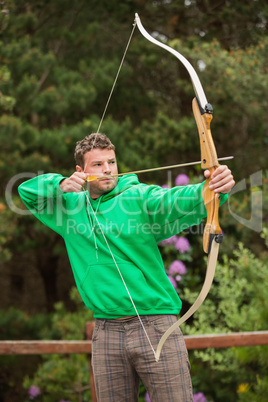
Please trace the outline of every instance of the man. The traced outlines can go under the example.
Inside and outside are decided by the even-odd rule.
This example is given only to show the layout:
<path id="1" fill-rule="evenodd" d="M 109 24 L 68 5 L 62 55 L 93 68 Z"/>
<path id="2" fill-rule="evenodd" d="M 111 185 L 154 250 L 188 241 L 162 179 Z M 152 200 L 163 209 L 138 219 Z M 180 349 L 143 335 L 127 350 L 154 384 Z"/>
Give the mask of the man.
<path id="1" fill-rule="evenodd" d="M 162 259 L 157 244 L 161 240 L 168 238 L 186 228 L 199 223 L 205 217 L 206 213 L 202 197 L 202 190 L 204 183 L 169 189 L 140 183 L 135 175 L 128 175 L 118 178 L 118 172 L 114 146 L 104 134 L 92 134 L 76 144 L 75 152 L 76 170 L 68 179 L 58 174 L 46 174 L 30 180 L 20 186 L 19 191 L 23 201 L 38 219 L 57 232 L 64 238 L 78 289 L 85 303 L 94 313 L 96 323 L 93 338 L 93 367 L 98 401 L 138 401 L 139 379 L 143 381 L 152 401 L 174 401 L 187 402 L 193 400 L 188 355 L 180 328 L 170 336 L 164 345 L 159 362 L 155 361 L 154 351 L 162 335 L 176 320 L 181 308 L 181 301 L 165 273 Z M 227 198 L 227 194 L 235 184 L 230 171 L 226 166 L 221 166 L 213 173 L 210 185 L 211 190 L 222 193 L 222 202 Z M 88 191 L 82 191 L 87 177 L 91 180 L 88 184 Z M 209 177 L 210 172 L 206 171 L 204 176 Z"/>

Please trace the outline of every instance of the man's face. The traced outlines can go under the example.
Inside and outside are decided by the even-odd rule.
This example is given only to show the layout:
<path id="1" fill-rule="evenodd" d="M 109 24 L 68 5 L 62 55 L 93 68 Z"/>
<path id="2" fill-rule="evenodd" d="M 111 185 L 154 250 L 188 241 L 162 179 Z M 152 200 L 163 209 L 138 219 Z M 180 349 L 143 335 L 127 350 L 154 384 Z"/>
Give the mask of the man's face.
<path id="1" fill-rule="evenodd" d="M 100 149 L 96 148 L 88 152 L 84 155 L 84 166 L 86 167 L 85 172 L 90 176 L 101 177 L 99 179 L 92 181 L 88 182 L 89 186 L 88 186 L 91 198 L 97 198 L 115 188 L 118 182 L 118 177 L 107 177 L 101 178 L 102 176 L 110 176 L 118 174 L 118 171 L 115 153 L 113 150 L 104 149 Z M 83 173 L 83 170 L 80 166 L 76 166 L 76 170 Z"/>

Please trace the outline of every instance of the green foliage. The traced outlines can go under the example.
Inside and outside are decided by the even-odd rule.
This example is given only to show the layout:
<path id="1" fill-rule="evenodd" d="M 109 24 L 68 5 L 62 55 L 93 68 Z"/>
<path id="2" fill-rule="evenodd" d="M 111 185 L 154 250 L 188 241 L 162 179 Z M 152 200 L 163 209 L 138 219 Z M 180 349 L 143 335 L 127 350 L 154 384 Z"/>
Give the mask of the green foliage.
<path id="1" fill-rule="evenodd" d="M 12 390 L 16 396 L 18 391 L 20 396 L 19 400 L 22 400 L 22 396 L 27 394 L 20 387 L 20 383 L 15 385 L 14 380 L 21 381 L 21 377 L 26 376 L 24 382 L 24 387 L 27 391 L 32 384 L 41 388 L 42 394 L 41 401 L 54 402 L 61 399 L 76 401 L 83 395 L 83 401 L 90 401 L 89 380 L 88 356 L 84 355 L 44 355 L 41 360 L 32 359 L 32 365 L 30 359 L 28 359 L 28 364 L 24 366 L 24 372 L 19 368 L 22 367 L 21 357 L 7 356 L 1 360 L 0 369 L 1 373 L 6 373 L 2 376 L 5 382 L 5 387 L 0 391 L 7 395 L 14 387 L 17 391 Z M 70 293 L 70 297 L 76 307 L 73 312 L 68 312 L 61 301 L 55 305 L 55 311 L 50 314 L 37 314 L 30 316 L 26 313 L 17 309 L 11 308 L 7 311 L 0 311 L 0 339 L 5 340 L 27 340 L 50 339 L 81 340 L 85 339 L 85 323 L 93 318 L 91 312 L 86 309 L 76 288 L 73 288 Z M 34 375 L 34 364 L 40 364 Z"/>
<path id="2" fill-rule="evenodd" d="M 41 391 L 40 397 L 43 402 L 54 402 L 58 400 L 81 401 L 90 401 L 89 372 L 89 367 L 88 356 L 80 354 L 75 355 L 47 355 L 42 357 L 43 363 L 39 365 L 38 369 L 32 378 L 27 376 L 24 381 L 24 388 L 28 389 L 33 385 L 38 387 Z M 58 339 L 71 340 L 81 340 L 85 339 L 85 323 L 93 319 L 92 313 L 85 307 L 79 294 L 76 288 L 71 289 L 70 297 L 77 307 L 74 312 L 68 312 L 62 302 L 55 304 L 55 311 L 51 316 L 51 327 L 46 329 L 47 333 L 44 338 L 50 338 L 54 330 L 58 335 Z"/>
<path id="3" fill-rule="evenodd" d="M 79 354 L 77 355 L 72 355 L 65 357 L 58 355 L 53 355 L 46 359 L 44 363 L 40 366 L 33 379 L 27 378 L 24 381 L 24 387 L 28 390 L 33 384 L 41 389 L 41 394 L 40 399 L 35 399 L 45 402 L 53 402 L 62 400 L 77 401 L 90 401 L 89 379 L 88 360 L 88 356 Z"/>
<path id="4" fill-rule="evenodd" d="M 6 111 L 11 111 L 13 108 L 15 104 L 15 100 L 13 97 L 5 95 L 2 93 L 0 93 L 0 110 L 5 112 Z M 7 66 L 4 66 L 0 67 L 0 83 L 5 84 L 9 82 L 10 78 L 10 72 Z"/>
<path id="5" fill-rule="evenodd" d="M 41 340 L 49 333 L 50 338 L 55 339 L 59 338 L 59 332 L 51 327 L 51 316 L 47 314 L 36 314 L 35 316 L 31 316 L 23 311 L 11 307 L 5 311 L 1 309 L 0 314 L 0 340 Z M 0 363 L 0 393 L 3 400 L 21 401 L 26 394 L 22 386 L 23 379 L 28 372 L 29 376 L 34 374 L 35 369 L 41 362 L 41 358 L 38 356 L 18 356 L 12 355 L 10 356 L 1 356 Z"/>
<path id="6" fill-rule="evenodd" d="M 50 327 L 50 338 L 59 338 L 59 332 L 55 329 L 51 329 L 51 315 L 37 314 L 33 317 L 29 316 L 30 315 L 25 312 L 12 307 L 7 311 L 0 310 L 0 340 L 19 340 L 42 339 Z"/>
<path id="7" fill-rule="evenodd" d="M 255 254 L 264 253 L 266 249 L 264 243 L 260 238 L 259 234 L 263 228 L 268 216 L 268 202 L 267 179 L 267 171 L 263 171 L 259 170 L 248 179 L 244 179 L 235 184 L 238 190 L 229 196 L 228 203 L 221 209 L 221 223 L 224 231 L 226 230 L 228 238 L 228 243 L 223 242 L 222 247 L 225 253 L 231 254 L 237 242 L 241 242 L 247 246 Z"/>
<path id="8" fill-rule="evenodd" d="M 231 154 L 239 157 L 233 162 L 236 169 L 240 164 L 242 175 L 258 170 L 262 167 L 266 167 L 265 156 L 261 149 L 267 146 L 267 136 L 263 135 L 267 130 L 268 124 L 266 111 L 268 106 L 266 94 L 267 90 L 267 82 L 266 78 L 267 72 L 267 50 L 268 42 L 265 38 L 256 46 L 251 46 L 243 50 L 239 49 L 226 50 L 215 40 L 209 43 L 189 43 L 176 39 L 171 42 L 171 46 L 183 54 L 192 62 L 198 72 L 202 83 L 205 89 L 208 100 L 213 101 L 214 111 L 214 118 L 212 122 L 212 129 L 218 153 L 223 154 Z M 191 82 L 179 79 L 179 86 L 184 88 L 187 95 L 192 93 L 192 87 Z M 245 166 L 244 160 L 239 159 L 243 151 L 244 158 L 250 148 L 251 166 Z M 239 169 L 237 169 L 237 177 L 240 178 Z"/>
<path id="9" fill-rule="evenodd" d="M 183 330 L 185 334 L 208 333 L 223 333 L 249 331 L 259 331 L 267 329 L 268 312 L 266 279 L 268 274 L 268 268 L 266 252 L 258 258 L 240 244 L 231 259 L 224 256 L 223 263 L 218 265 L 216 272 L 214 284 L 211 289 L 209 297 L 198 312 L 191 324 L 185 324 Z M 209 400 L 222 401 L 252 401 L 266 401 L 267 393 L 268 346 L 263 346 L 243 348 L 211 349 L 191 352 L 193 383 L 198 390 L 202 389 Z M 182 299 L 192 304 L 198 294 L 187 287 L 183 292 Z M 211 387 L 212 382 L 221 386 Z M 267 228 L 263 234 L 267 238 Z"/>
<path id="10" fill-rule="evenodd" d="M 70 292 L 70 296 L 71 300 L 75 303 L 76 307 L 75 311 L 71 312 L 67 312 L 66 308 L 62 302 L 57 303 L 55 306 L 55 311 L 52 317 L 52 327 L 59 332 L 61 339 L 70 340 L 76 339 L 77 340 L 83 340 L 85 337 L 85 323 L 88 321 L 92 321 L 93 317 L 93 313 L 88 310 L 85 306 L 76 288 L 72 288 Z"/>
<path id="11" fill-rule="evenodd" d="M 0 264 L 9 261 L 12 257 L 12 250 L 10 246 L 8 246 L 14 237 L 14 232 L 17 226 L 16 218 L 12 212 L 8 209 L 5 201 L 1 202 L 0 200 Z"/>

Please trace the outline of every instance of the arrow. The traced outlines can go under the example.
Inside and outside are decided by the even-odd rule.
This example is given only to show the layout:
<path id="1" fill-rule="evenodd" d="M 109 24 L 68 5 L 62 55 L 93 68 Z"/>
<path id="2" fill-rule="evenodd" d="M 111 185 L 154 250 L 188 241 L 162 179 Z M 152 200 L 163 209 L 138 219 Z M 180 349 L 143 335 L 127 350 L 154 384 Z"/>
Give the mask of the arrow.
<path id="1" fill-rule="evenodd" d="M 136 174 L 148 172 L 164 170 L 176 168 L 189 166 L 201 164 L 203 162 L 199 161 L 195 161 L 197 162 L 190 162 L 182 164 L 173 165 L 160 167 L 152 168 L 141 170 L 127 172 L 114 175 L 106 175 L 98 177 L 96 176 L 89 176 L 84 180 L 87 182 L 104 179 L 105 178 L 118 177 L 130 174 Z M 218 161 L 230 160 L 234 158 L 234 156 L 230 156 L 226 157 L 218 158 Z"/>

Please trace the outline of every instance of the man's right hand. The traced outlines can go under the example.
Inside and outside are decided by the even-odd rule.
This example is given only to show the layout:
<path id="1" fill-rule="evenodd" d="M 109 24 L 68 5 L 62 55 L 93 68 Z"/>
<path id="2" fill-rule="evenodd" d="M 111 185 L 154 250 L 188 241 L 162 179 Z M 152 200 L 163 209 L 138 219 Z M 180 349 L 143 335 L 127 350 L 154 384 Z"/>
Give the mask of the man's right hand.
<path id="1" fill-rule="evenodd" d="M 87 176 L 87 174 L 83 172 L 74 172 L 69 178 L 65 179 L 60 183 L 60 187 L 63 192 L 79 192 L 81 191 L 82 187 L 85 183 L 85 180 Z"/>

